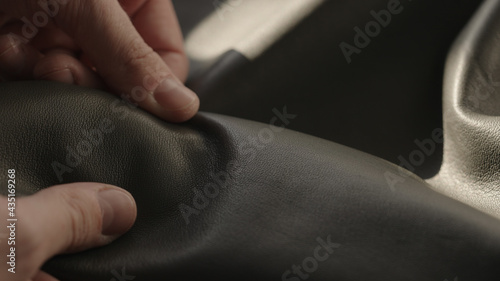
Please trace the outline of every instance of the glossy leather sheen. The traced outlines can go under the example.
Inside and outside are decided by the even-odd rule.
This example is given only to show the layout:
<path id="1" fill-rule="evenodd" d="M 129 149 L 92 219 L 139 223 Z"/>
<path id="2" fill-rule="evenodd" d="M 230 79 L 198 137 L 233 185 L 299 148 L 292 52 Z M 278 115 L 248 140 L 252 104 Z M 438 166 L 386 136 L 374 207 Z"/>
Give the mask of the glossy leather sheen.
<path id="1" fill-rule="evenodd" d="M 271 108 L 285 105 L 299 117 L 289 125 L 291 129 L 333 141 L 374 155 L 400 165 L 400 156 L 405 158 L 417 148 L 413 141 L 427 139 L 436 128 L 442 128 L 442 90 L 444 66 L 449 49 L 461 31 L 481 4 L 482 0 L 421 0 L 417 1 L 401 0 L 403 12 L 392 16 L 391 22 L 359 53 L 351 55 L 352 63 L 348 63 L 339 46 L 343 42 L 353 45 L 356 36 L 355 27 L 363 29 L 374 20 L 371 11 L 377 12 L 388 9 L 389 0 L 329 0 L 260 57 L 232 71 L 230 76 L 223 79 L 214 79 L 214 71 L 227 68 L 211 69 L 205 83 L 201 83 L 195 75 L 190 85 L 200 96 L 202 110 L 266 123 L 269 119 L 267 113 Z M 416 174 L 426 179 L 437 174 L 442 160 L 442 144 L 437 144 L 435 153 L 426 156 L 424 163 L 414 166 Z"/>
<path id="2" fill-rule="evenodd" d="M 500 94 L 500 0 L 487 0 L 458 39 L 450 54 L 448 61 L 444 87 L 444 122 L 445 136 L 443 164 L 438 175 L 429 181 L 436 189 L 445 194 L 474 206 L 500 219 Z"/>
<path id="3" fill-rule="evenodd" d="M 290 108 L 269 108 L 267 121 L 277 126 L 208 113 L 200 113 L 191 121 L 182 125 L 166 123 L 110 94 L 94 90 L 44 82 L 1 83 L 0 89 L 0 181 L 6 183 L 7 169 L 16 169 L 18 195 L 27 195 L 55 184 L 82 181 L 102 182 L 120 186 L 133 193 L 138 205 L 138 220 L 129 232 L 110 245 L 81 253 L 56 257 L 45 265 L 44 269 L 62 280 L 120 281 L 125 280 L 328 280 L 435 280 L 486 281 L 497 280 L 500 275 L 500 248 L 499 183 L 500 135 L 497 68 L 500 64 L 500 0 L 488 0 L 457 41 L 449 57 L 444 92 L 444 159 L 439 174 L 426 182 L 416 176 L 381 159 L 338 144 L 282 128 L 292 126 L 298 119 Z"/>
<path id="4" fill-rule="evenodd" d="M 493 280 L 500 275 L 500 221 L 477 210 L 434 191 L 421 179 L 379 158 L 324 140 L 280 128 L 294 121 L 293 111 L 283 115 L 283 109 L 272 110 L 268 119 L 278 127 L 214 114 L 201 113 L 188 123 L 180 125 L 166 123 L 141 110 L 129 106 L 112 95 L 94 90 L 44 82 L 0 83 L 1 152 L 0 181 L 6 182 L 6 169 L 16 168 L 18 194 L 29 194 L 60 182 L 52 166 L 72 168 L 62 175 L 63 182 L 92 181 L 118 185 L 130 191 L 138 203 L 138 219 L 132 230 L 110 245 L 81 253 L 56 257 L 43 268 L 62 280 L 119 280 L 116 275 L 135 280 L 302 280 L 307 276 L 311 280 L 450 280 L 456 276 L 463 280 Z M 405 179 L 393 188 L 387 184 L 388 172 Z M 308 273 L 302 269 L 299 275 L 292 272 L 294 265 L 306 266 Z M 180 209 L 193 211 L 188 222 Z"/>

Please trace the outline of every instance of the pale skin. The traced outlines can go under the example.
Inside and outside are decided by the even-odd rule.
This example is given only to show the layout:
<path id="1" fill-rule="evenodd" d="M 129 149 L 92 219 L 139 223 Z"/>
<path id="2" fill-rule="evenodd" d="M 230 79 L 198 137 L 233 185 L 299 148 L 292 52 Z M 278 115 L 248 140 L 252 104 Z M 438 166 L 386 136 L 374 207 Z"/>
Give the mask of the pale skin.
<path id="1" fill-rule="evenodd" d="M 48 16 L 47 24 L 37 27 L 37 34 L 23 32 L 24 18 L 32 23 L 37 12 L 44 11 L 36 0 L 0 0 L 0 76 L 3 81 L 30 80 L 48 80 L 102 89 L 126 98 L 155 115 L 169 122 L 184 122 L 194 116 L 199 109 L 199 99 L 194 93 L 183 85 L 188 71 L 188 61 L 183 49 L 183 39 L 171 0 L 42 0 L 46 2 L 58 3 L 57 13 Z M 131 228 L 135 220 L 137 211 L 133 197 L 121 188 L 98 183 L 77 183 L 51 187 L 28 197 L 16 197 L 16 275 L 7 271 L 9 265 L 0 262 L 0 280 L 27 281 L 53 281 L 57 279 L 40 270 L 42 264 L 55 255 L 76 252 L 108 244 Z M 3 235 L 9 235 L 4 225 L 0 231 L 0 253 L 3 258 L 11 251 Z M 8 200 L 6 196 L 0 196 L 0 223 L 6 225 Z M 38 18 L 38 26 L 43 22 L 43 18 Z"/>
<path id="2" fill-rule="evenodd" d="M 34 24 L 43 23 L 43 17 L 33 18 L 38 13 L 47 14 L 36 0 L 0 0 L 0 74 L 6 80 L 24 80 L 33 79 L 50 80 L 98 88 L 104 88 L 118 95 L 124 95 L 148 111 L 170 122 L 182 122 L 191 118 L 198 110 L 199 98 L 181 83 L 186 79 L 188 69 L 188 61 L 183 48 L 183 39 L 171 0 L 41 0 L 57 3 L 58 11 L 44 26 L 37 28 Z M 40 31 L 31 39 L 31 30 L 23 32 L 24 18 Z M 144 93 L 154 93 L 140 98 L 133 98 L 133 93 L 138 87 L 145 89 Z M 20 38 L 30 39 L 28 43 L 24 43 Z M 165 85 L 164 81 L 175 81 Z"/>
<path id="3" fill-rule="evenodd" d="M 9 223 L 8 199 L 4 196 L 0 196 L 0 222 L 1 226 L 0 250 L 2 262 L 0 266 L 0 280 L 19 281 L 56 281 L 54 277 L 40 270 L 41 266 L 54 255 L 78 252 L 87 249 L 106 245 L 131 228 L 137 216 L 135 201 L 129 193 L 117 187 L 98 183 L 75 183 L 65 185 L 53 186 L 27 197 L 17 197 L 15 203 L 15 235 L 7 228 Z M 10 265 L 5 262 L 12 251 L 11 247 L 15 247 L 15 273 L 9 272 Z M 8 241 L 15 241 L 15 244 L 9 245 Z M 10 236 L 15 239 L 9 240 Z"/>

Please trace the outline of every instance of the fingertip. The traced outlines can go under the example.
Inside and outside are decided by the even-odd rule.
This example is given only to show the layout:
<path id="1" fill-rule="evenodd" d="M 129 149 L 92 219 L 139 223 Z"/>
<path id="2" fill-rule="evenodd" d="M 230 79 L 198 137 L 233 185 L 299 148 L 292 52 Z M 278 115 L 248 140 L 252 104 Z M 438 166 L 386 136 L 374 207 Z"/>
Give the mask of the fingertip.
<path id="1" fill-rule="evenodd" d="M 177 79 L 175 77 L 169 76 L 164 79 L 157 87 L 154 92 L 154 98 L 165 110 L 170 111 L 181 111 L 191 106 L 198 98 L 196 94 L 191 90 L 185 86 Z"/>
<path id="2" fill-rule="evenodd" d="M 57 70 L 42 75 L 38 75 L 37 78 L 43 80 L 55 81 L 68 84 L 75 84 L 75 81 L 74 76 L 69 68 L 63 68 L 65 69 Z"/>
<path id="3" fill-rule="evenodd" d="M 87 183 L 76 183 L 54 186 L 43 190 L 25 199 L 23 204 L 30 207 L 23 210 L 23 221 L 27 229 L 38 229 L 37 238 L 32 248 L 37 249 L 41 256 L 40 260 L 44 260 L 56 254 L 77 252 L 91 248 L 106 245 L 130 229 L 136 220 L 137 210 L 135 201 L 130 193 L 123 189 L 115 186 L 91 182 Z M 28 241 L 33 238 L 25 237 Z"/>
<path id="4" fill-rule="evenodd" d="M 125 190 L 115 187 L 109 187 L 98 192 L 98 199 L 102 214 L 102 227 L 101 234 L 108 236 L 118 236 L 128 231 L 133 225 L 136 219 L 137 213 L 137 209 L 135 201 L 131 194 Z"/>
<path id="5" fill-rule="evenodd" d="M 75 77 L 73 72 L 71 69 L 70 63 L 65 55 L 63 58 L 62 54 L 55 55 L 51 54 L 48 54 L 36 64 L 33 70 L 33 74 L 36 79 L 54 81 L 70 84 L 75 84 Z"/>
<path id="6" fill-rule="evenodd" d="M 153 96 L 156 101 L 162 108 L 162 117 L 168 121 L 177 123 L 187 121 L 195 115 L 199 108 L 200 102 L 198 96 L 190 89 L 185 86 L 175 78 L 171 77 L 168 77 L 163 80 L 154 92 Z"/>
<path id="7" fill-rule="evenodd" d="M 167 121 L 174 123 L 180 123 L 185 122 L 189 120 L 195 116 L 198 111 L 200 103 L 198 98 L 195 101 L 186 108 L 181 110 L 174 111 L 170 111 L 166 110 L 162 113 L 160 117 L 161 117 Z"/>

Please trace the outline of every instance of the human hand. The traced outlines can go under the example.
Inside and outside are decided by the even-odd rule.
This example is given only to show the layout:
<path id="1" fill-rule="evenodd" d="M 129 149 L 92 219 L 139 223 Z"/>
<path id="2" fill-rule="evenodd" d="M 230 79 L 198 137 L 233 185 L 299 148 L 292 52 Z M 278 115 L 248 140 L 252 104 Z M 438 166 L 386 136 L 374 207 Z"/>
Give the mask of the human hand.
<path id="1" fill-rule="evenodd" d="M 81 251 L 94 247 L 102 246 L 109 243 L 131 228 L 136 218 L 137 212 L 135 202 L 132 196 L 124 190 L 114 186 L 96 183 L 76 183 L 50 187 L 30 196 L 21 198 L 0 196 L 0 218 L 1 228 L 0 251 L 3 261 L 7 255 L 9 261 L 0 263 L 0 280 L 23 281 L 57 281 L 54 277 L 40 270 L 41 266 L 54 255 Z M 8 209 L 9 203 L 15 202 L 15 214 L 16 222 L 7 222 L 9 210 Z M 10 272 L 12 257 L 14 252 L 15 273 Z M 14 224 L 15 229 L 4 227 L 12 223 Z M 11 247 L 15 247 L 13 252 Z"/>
<path id="2" fill-rule="evenodd" d="M 183 85 L 188 71 L 188 61 L 183 49 L 183 39 L 172 3 L 168 0 L 28 0 L 19 1 L 0 0 L 0 75 L 6 80 L 44 79 L 97 88 L 106 88 L 137 104 L 146 110 L 168 121 L 175 122 L 183 122 L 194 116 L 200 106 L 197 95 Z"/>

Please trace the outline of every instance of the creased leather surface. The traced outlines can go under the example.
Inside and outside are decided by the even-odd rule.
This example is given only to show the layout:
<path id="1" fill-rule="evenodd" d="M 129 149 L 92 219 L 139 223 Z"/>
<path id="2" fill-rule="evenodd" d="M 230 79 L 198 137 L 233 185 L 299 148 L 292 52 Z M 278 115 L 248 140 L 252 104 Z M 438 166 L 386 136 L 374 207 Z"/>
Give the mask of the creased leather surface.
<path id="1" fill-rule="evenodd" d="M 500 224 L 498 220 L 431 190 L 427 184 L 415 176 L 403 173 L 405 181 L 392 191 L 385 179 L 386 172 L 400 174 L 397 167 L 376 157 L 330 142 L 288 130 L 274 133 L 264 138 L 269 143 L 253 142 L 270 129 L 268 125 L 203 112 L 184 125 L 168 124 L 140 110 L 129 108 L 112 95 L 89 89 L 42 82 L 0 83 L 0 153 L 0 172 L 14 167 L 19 180 L 18 191 L 28 194 L 60 182 L 51 165 L 56 160 L 64 165 L 68 147 L 76 150 L 84 138 L 82 131 L 92 131 L 104 122 L 107 133 L 71 172 L 63 175 L 64 182 L 93 181 L 118 185 L 130 191 L 136 199 L 138 207 L 138 219 L 131 231 L 111 245 L 77 254 L 58 257 L 47 263 L 44 268 L 62 280 L 119 280 L 111 273 L 123 271 L 136 280 L 302 280 L 296 274 L 282 275 L 313 255 L 321 240 L 339 244 L 315 270 L 307 274 L 308 280 L 450 280 L 458 275 L 460 281 L 496 280 L 500 273 Z M 210 176 L 224 171 L 231 177 L 218 182 L 219 194 L 202 204 L 193 205 L 194 189 L 203 190 L 205 185 L 216 182 Z M 191 216 L 188 225 L 179 210 L 180 204 L 199 206 L 199 213 Z M 6 182 L 6 173 L 0 173 L 0 181 Z"/>
<path id="2" fill-rule="evenodd" d="M 439 174 L 429 181 L 440 192 L 467 203 L 500 219 L 500 51 L 500 0 L 487 0 L 457 40 L 448 59 L 444 89 L 444 129 L 445 134 L 444 153 L 444 160 Z"/>
<path id="3" fill-rule="evenodd" d="M 377 156 L 399 165 L 401 156 L 406 158 L 416 149 L 414 141 L 430 137 L 432 130 L 442 127 L 442 87 L 444 67 L 447 54 L 453 42 L 483 1 L 479 0 L 403 0 L 399 1 L 379 0 L 329 0 L 259 58 L 237 70 L 223 80 L 218 79 L 219 85 L 191 85 L 200 96 L 202 110 L 267 123 L 269 108 L 286 104 L 290 111 L 299 115 L 296 121 L 291 123 L 288 128 L 333 141 Z M 348 64 L 339 46 L 343 42 L 354 45 L 355 27 L 362 29 L 374 19 L 370 11 L 377 12 L 387 8 L 390 2 L 400 2 L 404 9 L 400 14 L 393 15 L 391 21 L 359 54 L 352 54 L 352 63 Z M 427 179 L 437 174 L 442 160 L 442 145 L 438 144 L 436 152 L 428 157 L 422 165 L 414 168 L 417 175 Z M 181 0 L 195 2 L 202 0 Z"/>

